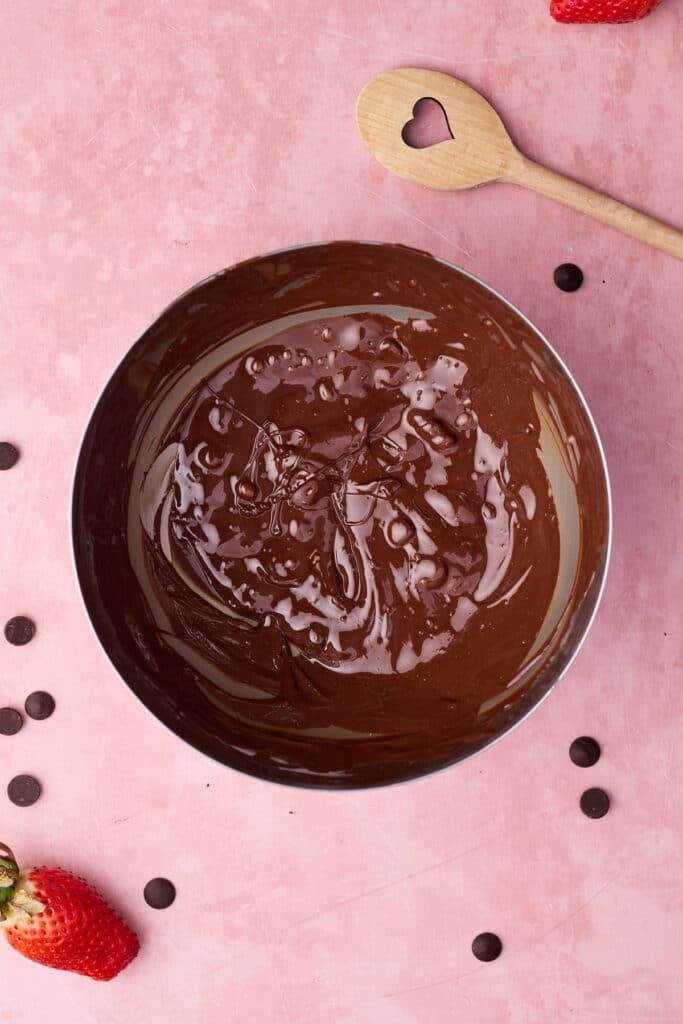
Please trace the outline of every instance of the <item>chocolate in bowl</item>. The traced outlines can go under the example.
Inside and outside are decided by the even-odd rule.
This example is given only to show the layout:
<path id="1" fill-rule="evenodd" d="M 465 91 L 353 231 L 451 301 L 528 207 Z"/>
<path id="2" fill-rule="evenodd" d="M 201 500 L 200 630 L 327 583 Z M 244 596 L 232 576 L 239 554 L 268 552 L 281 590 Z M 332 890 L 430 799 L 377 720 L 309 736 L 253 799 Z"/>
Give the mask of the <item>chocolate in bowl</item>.
<path id="1" fill-rule="evenodd" d="M 77 572 L 88 613 L 106 652 L 130 688 L 176 733 L 219 761 L 267 779 L 312 786 L 352 787 L 404 780 L 461 760 L 505 733 L 540 702 L 573 659 L 596 611 L 607 567 L 610 532 L 609 489 L 602 450 L 587 407 L 563 364 L 533 326 L 507 302 L 470 275 L 427 254 L 400 246 L 344 242 L 297 248 L 248 261 L 198 284 L 169 307 L 123 359 L 103 393 L 87 428 L 76 471 L 71 522 Z"/>

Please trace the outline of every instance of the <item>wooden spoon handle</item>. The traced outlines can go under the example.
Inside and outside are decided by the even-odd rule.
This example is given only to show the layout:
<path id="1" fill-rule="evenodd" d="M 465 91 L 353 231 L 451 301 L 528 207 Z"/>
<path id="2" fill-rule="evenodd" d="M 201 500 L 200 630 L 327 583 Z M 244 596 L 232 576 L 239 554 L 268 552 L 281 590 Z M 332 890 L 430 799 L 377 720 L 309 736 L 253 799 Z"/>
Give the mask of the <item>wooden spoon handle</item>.
<path id="1" fill-rule="evenodd" d="M 611 198 L 562 175 L 548 169 L 522 156 L 521 163 L 516 164 L 506 180 L 523 185 L 590 216 L 622 232 L 683 260 L 683 233 L 663 223 Z"/>

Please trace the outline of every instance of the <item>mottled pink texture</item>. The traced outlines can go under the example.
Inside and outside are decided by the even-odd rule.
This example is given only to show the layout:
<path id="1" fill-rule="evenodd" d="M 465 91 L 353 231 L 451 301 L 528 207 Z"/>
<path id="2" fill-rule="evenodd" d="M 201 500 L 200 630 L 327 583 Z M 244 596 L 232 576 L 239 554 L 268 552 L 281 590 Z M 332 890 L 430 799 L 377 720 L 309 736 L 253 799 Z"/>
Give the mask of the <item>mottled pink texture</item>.
<path id="1" fill-rule="evenodd" d="M 275 0 L 89 0 L 5 0 L 0 40 L 0 436 L 21 446 L 22 461 L 0 477 L 0 619 L 26 612 L 38 622 L 37 638 L 23 649 L 0 642 L 0 704 L 20 706 L 31 689 L 48 688 L 58 700 L 55 716 L 0 740 L 1 832 L 26 862 L 61 863 L 100 884 L 139 930 L 144 948 L 135 963 L 110 987 L 40 969 L 0 945 L 1 1022 L 320 1024 L 655 1024 L 683 1022 L 681 826 L 683 748 L 680 440 L 681 264 L 550 202 L 504 184 L 458 195 L 429 193 L 390 176 L 364 150 L 354 126 L 355 97 L 368 78 L 394 65 L 419 64 L 458 74 L 493 99 L 527 154 L 680 224 L 683 8 L 674 0 L 637 25 L 573 28 L 552 23 L 544 0 L 334 0 L 321 4 Z M 402 241 L 456 261 L 502 291 L 544 330 L 575 373 L 596 415 L 610 461 L 615 505 L 614 556 L 605 598 L 587 645 L 561 686 L 527 723 L 489 751 L 446 773 L 395 788 L 340 794 L 283 789 L 236 774 L 183 745 L 140 706 L 109 665 L 87 625 L 71 566 L 68 519 L 70 479 L 80 436 L 98 391 L 128 347 L 173 296 L 212 271 L 250 255 L 293 243 L 334 237 Z M 45 788 L 35 807 L 17 809 L 3 796 L 6 781 L 17 772 L 35 772 Z M 179 898 L 167 912 L 146 908 L 141 889 L 156 874 L 175 880 Z M 589 785 L 604 785 L 613 797 L 612 812 L 599 822 L 579 813 L 578 796 Z M 604 756 L 592 770 L 572 766 L 566 748 L 583 732 L 599 738 Z M 499 961 L 485 966 L 473 959 L 469 942 L 482 929 L 499 932 L 506 947 Z M 579 294 L 563 295 L 551 282 L 556 263 L 578 261 L 587 276 Z"/>

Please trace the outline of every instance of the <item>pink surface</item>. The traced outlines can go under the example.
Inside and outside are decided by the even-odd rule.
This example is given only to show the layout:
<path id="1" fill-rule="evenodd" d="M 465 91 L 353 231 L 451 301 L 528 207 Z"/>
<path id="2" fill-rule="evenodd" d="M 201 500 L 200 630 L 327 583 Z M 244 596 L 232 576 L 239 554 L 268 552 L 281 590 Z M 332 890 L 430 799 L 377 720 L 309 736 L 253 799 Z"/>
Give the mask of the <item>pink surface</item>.
<path id="1" fill-rule="evenodd" d="M 30 690 L 45 686 L 57 697 L 56 715 L 0 740 L 2 834 L 26 862 L 48 861 L 85 873 L 109 893 L 140 932 L 144 948 L 134 964 L 110 986 L 38 968 L 0 945 L 1 1024 L 53 1021 L 333 1024 L 503 1024 L 683 1022 L 681 824 L 683 820 L 680 509 L 681 264 L 543 199 L 504 184 L 461 195 L 429 193 L 391 177 L 365 153 L 354 127 L 354 99 L 367 78 L 394 65 L 418 64 L 456 73 L 491 97 L 528 154 L 672 221 L 681 220 L 682 4 L 672 0 L 636 26 L 575 28 L 554 25 L 542 0 L 396 0 L 141 2 L 10 0 L 3 8 L 0 71 L 0 436 L 21 446 L 21 463 L 0 477 L 0 620 L 21 612 L 34 616 L 39 633 L 27 648 L 0 643 L 0 704 L 20 706 Z M 573 370 L 595 413 L 611 467 L 615 508 L 614 555 L 605 598 L 588 643 L 558 690 L 518 731 L 462 766 L 422 781 L 378 791 L 332 794 L 275 787 L 231 772 L 184 745 L 148 714 L 116 676 L 89 629 L 71 566 L 68 521 L 70 478 L 82 429 L 100 388 L 129 345 L 176 294 L 207 274 L 244 257 L 289 244 L 332 237 L 403 241 L 456 261 L 502 291 L 543 329 Z M 18 810 L 2 795 L 7 780 L 20 771 L 37 774 L 45 789 L 36 806 Z M 142 901 L 143 883 L 159 873 L 175 880 L 179 898 L 169 911 L 152 911 Z M 604 756 L 593 769 L 576 769 L 566 754 L 571 739 L 586 732 L 598 737 Z M 578 796 L 588 785 L 603 785 L 614 798 L 609 816 L 592 822 L 578 812 Z M 481 930 L 498 931 L 506 946 L 499 961 L 483 966 L 470 954 L 471 939 Z M 566 296 L 552 285 L 552 269 L 565 260 L 577 261 L 587 276 L 581 292 Z"/>

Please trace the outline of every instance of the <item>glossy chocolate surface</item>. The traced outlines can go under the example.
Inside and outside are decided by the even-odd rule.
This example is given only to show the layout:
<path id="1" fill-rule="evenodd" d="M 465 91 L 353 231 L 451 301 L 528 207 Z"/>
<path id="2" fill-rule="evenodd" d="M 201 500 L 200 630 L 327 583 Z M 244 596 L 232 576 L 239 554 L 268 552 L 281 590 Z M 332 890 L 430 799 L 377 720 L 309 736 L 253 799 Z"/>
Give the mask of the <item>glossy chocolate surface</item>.
<path id="1" fill-rule="evenodd" d="M 129 685 L 160 718 L 201 749 L 233 766 L 277 781 L 326 786 L 368 785 L 411 777 L 463 758 L 515 724 L 544 695 L 575 650 L 596 603 L 606 562 L 608 519 L 606 484 L 596 435 L 574 386 L 536 331 L 501 299 L 465 274 L 427 255 L 398 246 L 336 243 L 288 251 L 248 262 L 203 282 L 173 304 L 122 361 L 97 407 L 81 451 L 74 496 L 74 541 L 80 581 L 91 617 L 106 650 Z"/>

